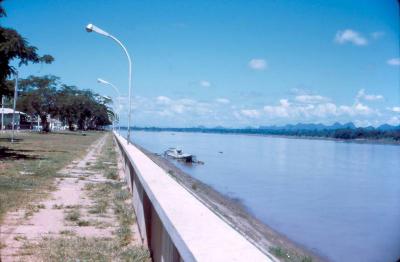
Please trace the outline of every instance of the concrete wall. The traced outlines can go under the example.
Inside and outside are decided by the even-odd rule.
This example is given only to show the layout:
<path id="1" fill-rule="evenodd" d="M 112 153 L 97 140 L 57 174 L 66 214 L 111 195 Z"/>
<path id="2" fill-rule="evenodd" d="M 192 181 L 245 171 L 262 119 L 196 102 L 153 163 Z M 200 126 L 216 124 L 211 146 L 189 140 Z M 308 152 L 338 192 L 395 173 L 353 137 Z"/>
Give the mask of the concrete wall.
<path id="1" fill-rule="evenodd" d="M 127 143 L 126 139 L 114 133 L 117 142 L 123 158 L 125 170 L 125 178 L 131 190 L 134 208 L 140 233 L 144 244 L 148 246 L 155 262 L 162 261 L 274 261 L 273 256 L 268 256 L 260 251 L 243 236 L 237 232 L 180 185 L 141 151 L 133 145 Z"/>

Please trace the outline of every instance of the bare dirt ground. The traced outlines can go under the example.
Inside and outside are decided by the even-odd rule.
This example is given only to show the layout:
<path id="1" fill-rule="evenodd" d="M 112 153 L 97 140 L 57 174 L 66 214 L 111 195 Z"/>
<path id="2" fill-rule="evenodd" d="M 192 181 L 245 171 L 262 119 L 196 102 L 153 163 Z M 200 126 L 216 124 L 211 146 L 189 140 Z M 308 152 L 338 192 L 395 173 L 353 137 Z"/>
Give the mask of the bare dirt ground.
<path id="1" fill-rule="evenodd" d="M 107 240 L 106 244 L 108 248 L 113 243 L 119 243 L 112 246 L 112 252 L 120 254 L 117 249 L 123 245 L 125 249 L 129 246 L 141 246 L 136 223 L 132 222 L 120 221 L 124 219 L 117 213 L 117 205 L 122 205 L 121 209 L 131 200 L 121 179 L 124 175 L 118 172 L 116 160 L 107 162 L 102 157 L 105 153 L 103 148 L 107 144 L 113 146 L 110 134 L 106 134 L 92 145 L 84 158 L 74 161 L 62 170 L 58 172 L 58 176 L 55 181 L 56 189 L 46 199 L 29 206 L 28 208 L 7 214 L 0 228 L 0 261 L 42 261 L 47 260 L 41 254 L 48 257 L 49 261 L 73 258 L 68 255 L 69 250 L 64 250 L 62 254 L 55 254 L 55 250 L 47 248 L 61 240 L 64 249 L 67 243 L 76 243 L 74 248 L 79 248 L 79 245 L 87 244 L 90 239 L 95 240 L 90 242 L 89 246 L 96 248 L 96 240 Z M 108 202 L 115 194 L 120 194 L 121 202 Z M 116 178 L 111 171 L 107 176 L 103 173 L 106 167 L 110 170 L 115 170 Z M 121 223 L 128 225 L 128 229 L 122 227 Z M 89 251 L 101 254 L 101 250 Z M 39 249 L 46 249 L 50 249 L 42 253 Z M 134 215 L 130 212 L 131 216 L 134 220 Z M 72 250 L 70 253 L 79 253 Z M 60 246 L 54 246 L 56 250 Z"/>

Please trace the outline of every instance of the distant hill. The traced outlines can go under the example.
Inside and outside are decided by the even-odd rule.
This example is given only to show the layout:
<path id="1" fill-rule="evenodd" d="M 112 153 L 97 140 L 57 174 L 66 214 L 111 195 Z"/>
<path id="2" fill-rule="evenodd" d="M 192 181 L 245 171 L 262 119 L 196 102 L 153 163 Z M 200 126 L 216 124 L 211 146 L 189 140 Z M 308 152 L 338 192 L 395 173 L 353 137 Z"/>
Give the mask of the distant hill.
<path id="1" fill-rule="evenodd" d="M 169 127 L 171 128 L 149 127 L 135 127 L 134 130 L 157 131 L 188 132 L 215 133 L 251 134 L 270 135 L 279 135 L 305 137 L 319 137 L 324 138 L 349 139 L 360 139 L 383 140 L 398 142 L 400 143 L 400 126 L 393 126 L 386 124 L 380 126 L 376 128 L 371 126 L 365 127 L 366 128 L 357 127 L 351 122 L 343 124 L 337 122 L 331 125 L 325 125 L 320 123 L 316 124 L 309 124 L 299 123 L 294 125 L 290 124 L 283 126 L 261 126 L 257 128 L 252 127 L 242 128 L 231 128 L 219 127 L 209 128 L 201 126 L 185 128 L 177 128 Z"/>
<path id="2" fill-rule="evenodd" d="M 259 129 L 272 130 L 315 130 L 319 131 L 324 130 L 347 129 L 356 129 L 357 127 L 351 122 L 343 124 L 336 122 L 334 124 L 330 125 L 325 125 L 320 123 L 316 124 L 306 124 L 300 123 L 293 125 L 289 124 L 284 126 L 260 126 Z"/>

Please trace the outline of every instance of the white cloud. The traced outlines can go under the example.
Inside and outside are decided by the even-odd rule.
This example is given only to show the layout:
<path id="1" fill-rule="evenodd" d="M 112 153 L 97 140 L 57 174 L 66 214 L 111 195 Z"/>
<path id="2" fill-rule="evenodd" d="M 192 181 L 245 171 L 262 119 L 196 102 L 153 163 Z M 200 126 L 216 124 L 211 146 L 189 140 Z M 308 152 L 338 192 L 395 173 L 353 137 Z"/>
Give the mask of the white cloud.
<path id="1" fill-rule="evenodd" d="M 239 112 L 244 116 L 251 118 L 258 118 L 260 116 L 260 112 L 258 110 L 252 109 L 244 109 Z"/>
<path id="2" fill-rule="evenodd" d="M 396 116 L 394 116 L 390 118 L 387 122 L 389 124 L 395 126 L 400 125 L 400 118 Z"/>
<path id="3" fill-rule="evenodd" d="M 253 58 L 255 59 L 251 59 L 248 64 L 250 68 L 254 69 L 255 70 L 260 70 L 260 71 L 265 69 L 267 68 L 267 64 L 266 60 L 258 58 Z"/>
<path id="4" fill-rule="evenodd" d="M 135 115 L 137 116 L 134 121 L 140 125 L 172 126 L 194 126 L 198 125 L 215 126 L 219 125 L 226 126 L 233 126 L 277 124 L 281 124 L 301 122 L 330 123 L 338 121 L 343 122 L 354 121 L 358 126 L 371 125 L 378 125 L 389 121 L 393 124 L 397 123 L 400 118 L 400 105 L 380 109 L 370 106 L 369 101 L 383 99 L 384 96 L 367 94 L 365 90 L 361 89 L 354 97 L 354 102 L 349 104 L 335 104 L 332 99 L 318 94 L 310 94 L 306 92 L 291 95 L 285 98 L 280 99 L 276 103 L 266 104 L 262 106 L 235 104 L 227 98 L 221 97 L 208 101 L 202 101 L 190 98 L 176 98 L 165 96 L 157 96 L 152 98 L 140 97 L 135 97 L 134 101 Z M 125 122 L 126 116 L 122 116 Z"/>
<path id="5" fill-rule="evenodd" d="M 229 104 L 230 102 L 230 100 L 226 98 L 217 98 L 216 101 L 217 103 L 224 104 Z"/>
<path id="6" fill-rule="evenodd" d="M 392 58 L 388 60 L 387 59 L 387 64 L 391 65 L 392 66 L 399 66 L 400 64 L 400 58 Z"/>
<path id="7" fill-rule="evenodd" d="M 357 101 L 361 99 L 368 100 L 366 101 L 371 101 L 382 100 L 384 97 L 381 95 L 366 94 L 365 91 L 365 89 L 360 89 L 357 94 L 356 99 Z"/>
<path id="8" fill-rule="evenodd" d="M 290 104 L 287 99 L 281 99 L 279 105 L 275 106 L 273 106 L 267 105 L 263 107 L 265 113 L 270 117 L 289 117 L 291 113 L 290 110 Z"/>
<path id="9" fill-rule="evenodd" d="M 377 32 L 373 32 L 372 31 L 371 36 L 373 39 L 378 39 L 382 38 L 385 34 L 384 32 L 380 31 L 375 31 Z"/>
<path id="10" fill-rule="evenodd" d="M 210 87 L 211 85 L 211 83 L 209 81 L 205 80 L 201 80 L 199 84 L 203 87 Z"/>
<path id="11" fill-rule="evenodd" d="M 314 115 L 317 116 L 321 117 L 334 116 L 338 114 L 338 109 L 336 105 L 332 103 L 327 103 L 323 104 L 317 105 L 314 111 Z"/>
<path id="12" fill-rule="evenodd" d="M 359 32 L 349 29 L 345 29 L 347 30 L 339 31 L 337 32 L 334 40 L 335 42 L 340 44 L 344 44 L 348 42 L 358 46 L 363 46 L 368 44 L 368 43 L 367 39 L 362 36 Z"/>
<path id="13" fill-rule="evenodd" d="M 374 110 L 373 110 L 369 107 L 368 106 L 361 103 L 356 103 L 353 107 L 354 113 L 357 114 L 368 115 L 374 113 Z"/>
<path id="14" fill-rule="evenodd" d="M 400 113 L 400 106 L 396 107 L 398 106 L 394 107 L 393 107 L 388 110 L 390 110 L 397 113 Z"/>
<path id="15" fill-rule="evenodd" d="M 156 99 L 157 103 L 160 104 L 169 104 L 171 101 L 171 99 L 165 96 L 158 96 Z"/>
<path id="16" fill-rule="evenodd" d="M 305 94 L 303 95 L 299 95 L 295 97 L 295 99 L 297 102 L 304 103 L 311 103 L 311 104 L 324 102 L 329 100 L 328 98 L 318 95 L 309 95 Z"/>

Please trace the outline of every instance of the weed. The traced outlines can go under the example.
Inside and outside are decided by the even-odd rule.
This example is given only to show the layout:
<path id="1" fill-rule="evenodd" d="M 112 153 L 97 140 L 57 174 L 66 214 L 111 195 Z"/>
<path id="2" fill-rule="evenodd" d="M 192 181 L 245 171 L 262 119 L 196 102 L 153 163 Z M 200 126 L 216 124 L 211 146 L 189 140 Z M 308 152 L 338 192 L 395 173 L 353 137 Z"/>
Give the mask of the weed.
<path id="1" fill-rule="evenodd" d="M 129 199 L 130 195 L 130 193 L 126 190 L 120 190 L 116 192 L 114 196 L 115 196 L 115 199 L 120 201 L 124 201 L 128 199 Z"/>
<path id="2" fill-rule="evenodd" d="M 94 206 L 93 206 L 89 209 L 89 213 L 94 214 L 103 214 L 107 212 L 107 209 L 109 205 L 108 200 L 101 198 L 96 201 Z"/>
<path id="3" fill-rule="evenodd" d="M 59 232 L 59 234 L 69 236 L 73 236 L 77 234 L 73 231 L 69 230 L 63 230 Z"/>
<path id="4" fill-rule="evenodd" d="M 60 205 L 55 204 L 51 207 L 54 209 L 62 209 L 64 206 L 62 204 Z"/>
<path id="5" fill-rule="evenodd" d="M 135 247 L 130 247 L 123 251 L 120 256 L 122 261 L 145 261 L 149 260 L 150 254 L 149 250 L 141 247 L 133 246 Z"/>
<path id="6" fill-rule="evenodd" d="M 125 249 L 121 248 L 117 242 L 107 238 L 59 237 L 61 238 L 50 238 L 39 243 L 36 249 L 39 257 L 43 262 L 58 261 L 133 261 L 140 262 L 151 261 L 149 251 L 143 248 L 137 247 L 132 247 Z"/>
<path id="7" fill-rule="evenodd" d="M 116 232 L 117 236 L 118 236 L 120 245 L 125 246 L 129 244 L 131 240 L 131 235 L 132 233 L 129 227 L 130 226 L 122 226 L 118 228 Z"/>
<path id="8" fill-rule="evenodd" d="M 283 248 L 281 247 L 270 247 L 269 250 L 272 254 L 279 258 L 283 259 L 283 261 L 288 262 L 312 262 L 312 258 L 308 256 L 305 256 L 299 255 Z"/>
<path id="9" fill-rule="evenodd" d="M 118 178 L 118 176 L 115 170 L 108 170 L 106 174 L 106 178 L 108 179 L 117 180 Z"/>
<path id="10" fill-rule="evenodd" d="M 89 226 L 90 224 L 90 222 L 86 220 L 79 220 L 77 223 L 78 226 L 81 227 Z"/>
<path id="11" fill-rule="evenodd" d="M 19 241 L 28 239 L 26 237 L 26 236 L 18 235 L 14 237 L 14 240 Z"/>
<path id="12" fill-rule="evenodd" d="M 81 214 L 80 213 L 78 209 L 73 209 L 69 211 L 68 211 L 65 216 L 65 219 L 68 221 L 78 221 L 80 217 Z"/>

